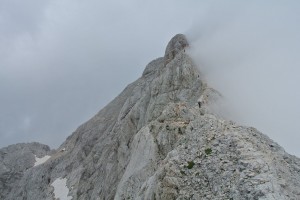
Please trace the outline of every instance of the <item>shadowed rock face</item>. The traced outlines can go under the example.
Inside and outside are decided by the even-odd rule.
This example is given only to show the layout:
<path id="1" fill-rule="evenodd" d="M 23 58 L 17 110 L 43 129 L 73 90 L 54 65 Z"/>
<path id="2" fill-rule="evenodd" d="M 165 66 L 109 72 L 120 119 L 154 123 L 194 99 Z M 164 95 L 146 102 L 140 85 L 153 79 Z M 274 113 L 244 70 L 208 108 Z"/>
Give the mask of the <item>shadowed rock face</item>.
<path id="1" fill-rule="evenodd" d="M 223 119 L 215 113 L 216 105 L 221 98 L 220 94 L 205 83 L 201 78 L 200 73 L 189 56 L 185 52 L 188 43 L 184 35 L 178 34 L 169 43 L 164 57 L 156 59 L 149 63 L 140 78 L 126 87 L 123 92 L 91 119 L 79 127 L 44 164 L 36 167 L 29 167 L 9 188 L 14 188 L 13 192 L 7 192 L 3 199 L 54 199 L 52 184 L 58 178 L 66 178 L 72 199 L 138 199 L 157 200 L 180 199 L 232 199 L 236 200 L 245 199 L 300 199 L 300 160 L 288 154 L 276 143 L 255 129 L 238 125 L 233 122 Z"/>

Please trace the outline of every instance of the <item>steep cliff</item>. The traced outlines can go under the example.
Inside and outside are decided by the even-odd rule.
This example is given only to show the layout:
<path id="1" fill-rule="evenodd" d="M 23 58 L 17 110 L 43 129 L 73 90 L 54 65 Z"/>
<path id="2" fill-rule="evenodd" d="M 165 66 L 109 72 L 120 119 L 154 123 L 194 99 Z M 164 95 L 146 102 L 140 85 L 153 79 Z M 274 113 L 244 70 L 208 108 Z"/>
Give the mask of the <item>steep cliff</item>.
<path id="1" fill-rule="evenodd" d="M 7 190 L 4 199 L 54 199 L 55 192 L 54 181 L 65 180 L 69 191 L 69 199 L 143 199 L 147 200 L 188 199 L 300 199 L 300 160 L 288 154 L 277 144 L 254 128 L 240 126 L 231 121 L 221 118 L 215 111 L 221 95 L 205 83 L 200 72 L 186 52 L 189 45 L 184 35 L 179 34 L 172 38 L 167 47 L 164 57 L 156 59 L 149 63 L 139 79 L 126 87 L 124 91 L 95 116 L 77 129 L 45 163 L 36 166 L 31 162 L 31 167 L 27 167 L 21 177 L 11 185 L 11 189 Z"/>

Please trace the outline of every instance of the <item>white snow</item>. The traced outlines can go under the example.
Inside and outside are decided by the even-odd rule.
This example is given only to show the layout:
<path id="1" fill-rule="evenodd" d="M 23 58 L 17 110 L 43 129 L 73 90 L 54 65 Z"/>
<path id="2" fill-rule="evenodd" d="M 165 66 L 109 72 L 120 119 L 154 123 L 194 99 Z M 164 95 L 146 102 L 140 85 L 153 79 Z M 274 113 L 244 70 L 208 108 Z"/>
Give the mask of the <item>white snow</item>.
<path id="1" fill-rule="evenodd" d="M 34 165 L 35 166 L 37 166 L 46 162 L 51 156 L 47 155 L 41 158 L 38 158 L 35 154 L 35 159 L 36 161 Z"/>
<path id="2" fill-rule="evenodd" d="M 66 200 L 70 200 L 73 198 L 70 196 L 68 196 L 69 190 L 66 184 L 67 180 L 66 178 L 58 178 L 50 185 L 54 187 L 54 191 L 55 199 Z"/>

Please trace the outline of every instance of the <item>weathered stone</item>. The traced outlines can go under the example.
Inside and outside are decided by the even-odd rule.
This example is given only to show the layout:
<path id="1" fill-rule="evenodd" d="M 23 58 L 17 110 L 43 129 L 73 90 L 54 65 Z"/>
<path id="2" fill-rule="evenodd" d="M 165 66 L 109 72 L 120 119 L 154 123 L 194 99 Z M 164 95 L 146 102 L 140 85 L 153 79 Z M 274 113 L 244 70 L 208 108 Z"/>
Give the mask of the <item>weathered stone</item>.
<path id="1" fill-rule="evenodd" d="M 43 145 L 35 142 L 33 143 L 22 143 L 13 145 L 0 149 L 0 199 L 6 199 L 9 194 L 14 192 L 14 185 L 18 183 L 23 177 L 27 170 L 33 167 L 36 161 L 35 157 L 41 157 L 51 154 L 50 149 L 47 145 Z"/>
<path id="2" fill-rule="evenodd" d="M 185 50 L 185 48 L 189 46 L 189 44 L 185 36 L 186 35 L 181 34 L 177 34 L 171 39 L 166 48 L 164 57 L 165 61 L 165 66 L 172 60 L 173 60 L 178 53 Z"/>
<path id="3" fill-rule="evenodd" d="M 222 96 L 215 90 L 209 87 L 201 78 L 200 73 L 189 56 L 185 51 L 188 43 L 184 35 L 176 35 L 167 46 L 165 56 L 149 63 L 143 73 L 142 77 L 125 88 L 123 92 L 91 119 L 79 127 L 44 164 L 34 167 L 34 154 L 30 155 L 27 160 L 29 164 L 21 173 L 12 173 L 7 164 L 0 164 L 1 180 L 13 178 L 9 186 L 1 187 L 1 199 L 54 199 L 52 183 L 59 178 L 66 178 L 70 196 L 79 200 L 92 199 L 138 199 L 157 200 L 180 199 L 231 199 L 235 200 L 244 199 L 300 199 L 300 162 L 299 158 L 289 155 L 276 143 L 255 129 L 238 125 L 233 122 L 222 119 L 218 106 Z M 48 153 L 48 149 L 41 153 L 34 152 L 41 156 Z M 1 150 L 1 158 L 8 156 Z M 9 166 L 13 167 L 15 163 L 11 159 Z"/>

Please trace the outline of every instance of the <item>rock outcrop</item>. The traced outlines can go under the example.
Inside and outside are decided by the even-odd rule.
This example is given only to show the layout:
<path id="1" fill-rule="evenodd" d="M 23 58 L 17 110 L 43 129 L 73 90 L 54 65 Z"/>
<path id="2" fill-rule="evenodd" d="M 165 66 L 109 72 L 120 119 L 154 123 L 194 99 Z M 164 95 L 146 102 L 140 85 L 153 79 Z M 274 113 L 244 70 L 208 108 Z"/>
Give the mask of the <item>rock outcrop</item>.
<path id="1" fill-rule="evenodd" d="M 77 129 L 44 164 L 34 167 L 26 168 L 20 179 L 12 184 L 13 190 L 7 190 L 3 199 L 54 199 L 52 183 L 57 180 L 66 180 L 70 195 L 74 199 L 84 200 L 89 199 L 101 200 L 116 199 L 164 200 L 173 199 L 231 199 L 235 200 L 246 199 L 300 199 L 300 159 L 287 153 L 277 144 L 254 128 L 240 126 L 234 122 L 223 119 L 213 111 L 214 106 L 222 96 L 207 85 L 201 78 L 201 74 L 185 50 L 189 45 L 184 35 L 178 34 L 169 43 L 164 57 L 155 60 L 149 63 L 139 79 L 126 87 L 124 91 L 94 117 Z"/>
<path id="2" fill-rule="evenodd" d="M 25 144 L 25 143 L 13 145 L 0 149 L 0 199 L 6 199 L 9 193 L 13 193 L 15 188 L 14 187 L 22 178 L 25 172 L 34 166 L 37 157 L 39 158 L 51 153 L 50 148 L 46 145 L 41 144 L 34 142 L 36 143 L 29 143 Z"/>

